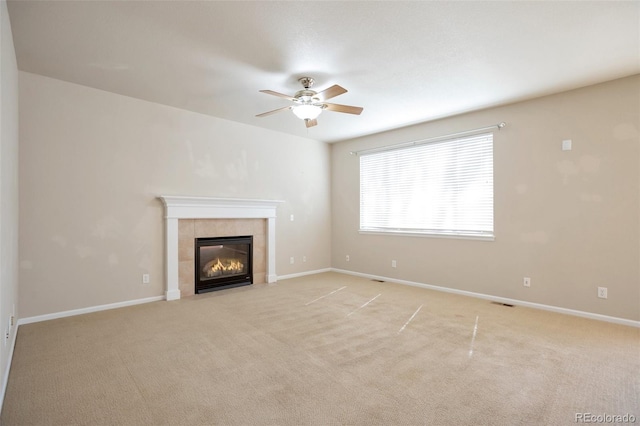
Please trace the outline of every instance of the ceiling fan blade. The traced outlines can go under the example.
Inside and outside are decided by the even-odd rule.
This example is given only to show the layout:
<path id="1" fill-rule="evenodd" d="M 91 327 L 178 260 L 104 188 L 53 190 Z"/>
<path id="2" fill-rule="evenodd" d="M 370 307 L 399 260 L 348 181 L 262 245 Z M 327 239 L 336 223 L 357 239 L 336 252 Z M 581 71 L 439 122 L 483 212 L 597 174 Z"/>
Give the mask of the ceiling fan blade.
<path id="1" fill-rule="evenodd" d="M 316 119 L 308 119 L 304 121 L 307 128 L 309 128 L 317 125 L 318 124 Z"/>
<path id="2" fill-rule="evenodd" d="M 346 113 L 360 115 L 363 110 L 363 108 L 354 106 L 335 104 L 329 103 L 325 103 L 325 108 L 328 110 L 336 112 Z"/>
<path id="3" fill-rule="evenodd" d="M 260 92 L 283 98 L 293 101 L 296 99 L 290 96 L 277 92 L 270 90 L 261 90 L 258 92 Z"/>
<path id="4" fill-rule="evenodd" d="M 342 87 L 338 85 L 334 85 L 320 92 L 315 95 L 321 100 L 327 100 L 347 92 L 347 90 Z"/>
<path id="5" fill-rule="evenodd" d="M 277 113 L 278 112 L 286 110 L 291 109 L 291 106 L 287 106 L 274 110 L 270 111 L 256 115 L 256 117 L 262 117 Z"/>

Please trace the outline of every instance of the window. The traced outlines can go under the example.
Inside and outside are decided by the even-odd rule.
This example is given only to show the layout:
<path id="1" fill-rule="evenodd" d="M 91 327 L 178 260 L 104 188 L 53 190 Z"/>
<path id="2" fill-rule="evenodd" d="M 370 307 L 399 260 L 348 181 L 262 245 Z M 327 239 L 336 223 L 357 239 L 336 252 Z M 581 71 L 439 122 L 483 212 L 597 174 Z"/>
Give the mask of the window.
<path id="1" fill-rule="evenodd" d="M 360 154 L 360 232 L 383 232 L 473 237 L 493 239 L 493 134 L 482 134 L 454 139 L 445 140 L 374 152 Z"/>

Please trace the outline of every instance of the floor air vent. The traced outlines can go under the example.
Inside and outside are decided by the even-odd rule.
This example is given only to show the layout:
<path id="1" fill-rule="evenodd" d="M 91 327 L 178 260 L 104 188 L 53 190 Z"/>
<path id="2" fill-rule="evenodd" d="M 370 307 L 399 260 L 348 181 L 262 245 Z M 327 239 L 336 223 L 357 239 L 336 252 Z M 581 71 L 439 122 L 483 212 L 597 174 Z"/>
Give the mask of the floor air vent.
<path id="1" fill-rule="evenodd" d="M 515 306 L 511 304 L 503 303 L 494 301 L 490 302 L 493 304 L 509 307 L 513 307 Z"/>

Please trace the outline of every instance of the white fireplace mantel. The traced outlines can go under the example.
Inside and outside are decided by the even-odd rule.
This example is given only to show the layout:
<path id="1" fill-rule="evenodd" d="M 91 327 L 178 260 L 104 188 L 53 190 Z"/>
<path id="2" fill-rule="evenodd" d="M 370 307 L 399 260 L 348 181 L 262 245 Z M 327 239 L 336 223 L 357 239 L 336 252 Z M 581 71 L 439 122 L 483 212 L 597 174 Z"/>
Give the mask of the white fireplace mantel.
<path id="1" fill-rule="evenodd" d="M 165 214 L 166 236 L 165 240 L 166 300 L 175 300 L 180 298 L 179 282 L 178 237 L 178 219 L 267 219 L 266 252 L 267 257 L 266 268 L 266 279 L 269 284 L 278 281 L 275 269 L 275 230 L 276 208 L 283 201 L 271 200 L 242 199 L 179 196 L 159 196 L 165 206 Z"/>

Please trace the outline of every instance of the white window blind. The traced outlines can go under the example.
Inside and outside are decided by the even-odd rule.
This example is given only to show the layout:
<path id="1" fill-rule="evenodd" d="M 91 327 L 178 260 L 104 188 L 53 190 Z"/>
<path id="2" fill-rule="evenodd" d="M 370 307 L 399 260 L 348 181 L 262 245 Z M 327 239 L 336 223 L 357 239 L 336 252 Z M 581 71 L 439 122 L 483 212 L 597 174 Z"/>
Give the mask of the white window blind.
<path id="1" fill-rule="evenodd" d="M 493 135 L 489 133 L 364 154 L 360 155 L 360 230 L 374 232 L 395 232 L 460 236 L 493 237 Z"/>

